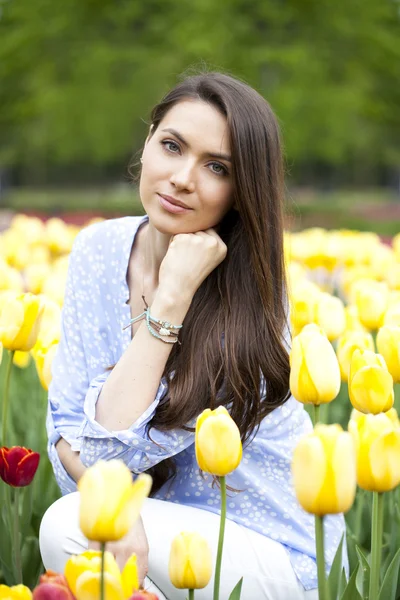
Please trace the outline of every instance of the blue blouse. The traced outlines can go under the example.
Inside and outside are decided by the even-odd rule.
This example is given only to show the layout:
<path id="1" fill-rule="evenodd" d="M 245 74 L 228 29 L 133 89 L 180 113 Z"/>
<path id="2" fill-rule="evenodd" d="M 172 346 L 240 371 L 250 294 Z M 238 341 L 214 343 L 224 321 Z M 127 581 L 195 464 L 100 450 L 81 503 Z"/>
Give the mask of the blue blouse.
<path id="1" fill-rule="evenodd" d="M 47 425 L 49 441 L 48 450 L 58 484 L 63 494 L 76 491 L 76 484 L 64 468 L 55 449 L 56 443 L 62 436 L 80 456 L 84 466 L 90 466 L 100 459 L 121 458 L 134 474 L 141 473 L 168 457 L 174 456 L 178 474 L 155 494 L 156 498 L 219 513 L 220 497 L 218 490 L 212 487 L 212 476 L 201 477 L 195 456 L 194 434 L 180 429 L 167 432 L 151 429 L 152 442 L 147 434 L 146 427 L 154 414 L 167 386 L 165 378 L 161 381 L 154 402 L 128 430 L 108 431 L 95 420 L 95 406 L 102 387 L 110 373 L 106 368 L 116 364 L 131 342 L 131 328 L 121 330 L 130 322 L 129 291 L 126 277 L 131 249 L 139 226 L 149 218 L 145 216 L 113 219 L 94 224 L 81 231 L 75 241 L 70 257 L 62 319 L 61 339 L 52 367 L 53 378 L 49 390 Z M 300 507 L 294 494 L 290 467 L 293 450 L 300 438 L 313 429 L 307 411 L 292 396 L 287 402 L 264 418 L 255 437 L 244 450 L 241 464 L 227 479 L 227 484 L 241 492 L 228 492 L 227 516 L 236 522 L 282 543 L 288 552 L 296 575 L 307 590 L 317 587 L 314 530 L 314 518 Z M 344 518 L 340 515 L 328 517 L 325 521 L 327 565 L 330 566 L 344 529 Z"/>

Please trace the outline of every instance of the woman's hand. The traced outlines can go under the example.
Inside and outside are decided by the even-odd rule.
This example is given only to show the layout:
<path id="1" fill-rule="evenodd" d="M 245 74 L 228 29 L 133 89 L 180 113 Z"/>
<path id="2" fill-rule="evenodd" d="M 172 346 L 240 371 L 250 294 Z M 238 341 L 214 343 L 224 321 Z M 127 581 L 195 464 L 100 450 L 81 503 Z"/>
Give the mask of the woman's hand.
<path id="1" fill-rule="evenodd" d="M 193 296 L 204 280 L 225 258 L 227 253 L 227 247 L 214 229 L 210 228 L 205 231 L 200 231 L 195 233 L 179 234 L 173 236 L 167 252 L 161 264 L 159 274 L 159 289 L 168 292 L 174 292 L 181 290 Z"/>
<path id="2" fill-rule="evenodd" d="M 115 542 L 109 542 L 106 546 L 106 550 L 110 551 L 115 557 L 118 565 L 121 571 L 131 555 L 135 553 L 137 557 L 137 565 L 138 569 L 139 585 L 143 586 L 148 570 L 148 559 L 149 549 L 148 542 L 141 517 L 140 516 L 132 528 L 122 539 Z M 89 549 L 100 550 L 100 544 L 97 542 L 89 542 Z"/>

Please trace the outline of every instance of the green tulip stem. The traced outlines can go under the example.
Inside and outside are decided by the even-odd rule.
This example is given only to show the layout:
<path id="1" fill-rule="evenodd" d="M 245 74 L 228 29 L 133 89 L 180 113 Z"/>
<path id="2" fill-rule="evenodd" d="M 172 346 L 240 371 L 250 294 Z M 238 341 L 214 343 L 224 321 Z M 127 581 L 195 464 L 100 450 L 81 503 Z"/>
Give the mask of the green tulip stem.
<path id="1" fill-rule="evenodd" d="M 354 535 L 356 539 L 358 545 L 361 546 L 360 538 L 361 534 L 362 525 L 363 509 L 364 511 L 365 492 L 359 487 L 358 494 L 357 503 L 355 511 L 355 516 Z"/>
<path id="2" fill-rule="evenodd" d="M 14 491 L 14 517 L 13 522 L 13 540 L 15 563 L 15 568 L 17 580 L 16 583 L 21 584 L 23 583 L 21 554 L 20 535 L 19 507 L 20 503 L 20 488 L 16 487 Z"/>
<path id="3" fill-rule="evenodd" d="M 215 572 L 214 585 L 214 593 L 213 600 L 219 600 L 221 570 L 222 556 L 224 536 L 226 517 L 226 481 L 224 476 L 220 476 L 219 479 L 221 490 L 221 508 L 220 525 L 217 556 Z"/>
<path id="4" fill-rule="evenodd" d="M 101 565 L 100 586 L 100 600 L 105 600 L 105 555 L 106 545 L 105 541 L 100 543 L 101 557 Z"/>
<path id="5" fill-rule="evenodd" d="M 8 351 L 8 361 L 6 365 L 5 381 L 3 399 L 2 424 L 2 446 L 7 446 L 6 432 L 7 434 L 7 419 L 9 403 L 9 391 L 11 371 L 13 362 L 14 351 Z"/>
<path id="6" fill-rule="evenodd" d="M 194 589 L 189 589 L 189 600 L 194 600 L 195 596 L 194 595 Z"/>
<path id="7" fill-rule="evenodd" d="M 316 545 L 317 570 L 318 578 L 318 594 L 319 600 L 329 600 L 329 590 L 328 588 L 325 570 L 324 541 L 323 520 L 322 516 L 315 515 L 315 523 Z"/>
<path id="8" fill-rule="evenodd" d="M 318 405 L 313 405 L 314 421 L 313 425 L 314 425 L 315 428 L 315 425 L 320 422 L 320 406 Z"/>
<path id="9" fill-rule="evenodd" d="M 369 596 L 370 600 L 377 600 L 379 592 L 380 576 L 380 569 L 382 549 L 383 517 L 384 498 L 383 493 L 373 491 L 372 518 L 371 541 L 371 561 L 370 584 L 370 592 Z"/>

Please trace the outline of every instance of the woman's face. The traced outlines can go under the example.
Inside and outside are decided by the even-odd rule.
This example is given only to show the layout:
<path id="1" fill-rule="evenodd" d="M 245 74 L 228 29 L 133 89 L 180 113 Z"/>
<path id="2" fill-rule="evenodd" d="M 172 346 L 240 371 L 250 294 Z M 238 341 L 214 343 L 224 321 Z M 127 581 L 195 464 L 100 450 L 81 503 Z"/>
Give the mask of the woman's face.
<path id="1" fill-rule="evenodd" d="M 162 233 L 174 234 L 201 231 L 217 225 L 232 206 L 233 197 L 230 155 L 230 145 L 226 118 L 214 107 L 202 101 L 192 100 L 185 100 L 173 106 L 160 123 L 157 129 L 146 141 L 142 157 L 143 161 L 140 183 L 140 195 L 142 203 L 151 223 Z M 187 208 L 177 207 L 174 202 L 183 203 Z"/>

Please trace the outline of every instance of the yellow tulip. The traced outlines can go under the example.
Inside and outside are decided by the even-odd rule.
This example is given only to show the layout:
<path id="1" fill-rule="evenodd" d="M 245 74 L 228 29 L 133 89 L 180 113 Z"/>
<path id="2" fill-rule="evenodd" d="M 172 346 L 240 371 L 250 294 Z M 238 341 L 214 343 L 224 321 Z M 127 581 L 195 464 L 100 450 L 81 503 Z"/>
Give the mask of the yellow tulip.
<path id="1" fill-rule="evenodd" d="M 351 507 L 354 501 L 356 490 L 356 463 L 354 443 L 349 433 L 343 431 L 339 425 L 325 425 L 317 424 L 313 432 L 302 438 L 294 450 L 292 468 L 294 486 L 297 498 L 303 509 L 310 513 L 321 516 L 328 514 L 347 512 Z"/>
<path id="2" fill-rule="evenodd" d="M 399 428 L 400 426 L 400 422 L 398 414 L 396 408 L 392 408 L 384 413 L 386 417 L 388 417 L 391 421 L 394 428 Z M 351 412 L 350 419 L 350 421 L 356 421 L 363 416 L 365 414 L 353 408 Z"/>
<path id="3" fill-rule="evenodd" d="M 341 299 L 326 293 L 321 292 L 316 303 L 315 312 L 315 317 L 314 321 L 326 334 L 330 341 L 334 340 L 342 334 L 345 328 L 346 318 L 345 316 L 344 305 Z"/>
<path id="4" fill-rule="evenodd" d="M 355 441 L 357 462 L 357 481 L 359 486 L 367 491 L 384 492 L 394 489 L 400 482 L 400 430 L 386 414 L 373 415 L 369 414 L 358 417 L 349 421 L 348 429 Z"/>
<path id="5" fill-rule="evenodd" d="M 290 388 L 293 395 L 297 400 L 305 404 L 311 404 L 318 405 L 330 402 L 336 397 L 339 391 L 341 381 L 339 364 L 333 348 L 323 331 L 316 324 L 311 324 L 304 327 L 301 333 L 293 339 L 290 355 L 291 370 L 290 375 Z"/>
<path id="6" fill-rule="evenodd" d="M 174 538 L 172 542 L 169 563 L 169 576 L 172 583 L 177 589 L 201 589 L 207 586 L 211 578 L 212 572 L 212 558 L 211 551 L 207 542 L 204 538 L 197 533 L 183 532 Z"/>
<path id="7" fill-rule="evenodd" d="M 394 400 L 393 379 L 387 368 L 384 358 L 380 354 L 376 354 L 368 350 L 362 351 L 357 349 L 352 353 L 349 378 L 349 395 L 352 406 L 361 412 L 377 414 L 389 410 L 393 405 Z"/>
<path id="8" fill-rule="evenodd" d="M 46 227 L 45 238 L 49 248 L 54 254 L 63 254 L 71 251 L 73 240 L 69 227 L 64 221 L 58 218 L 51 218 L 46 223 Z"/>
<path id="9" fill-rule="evenodd" d="M 377 347 L 379 352 L 384 358 L 389 371 L 392 376 L 395 383 L 400 382 L 400 327 L 386 325 L 379 329 L 377 336 Z"/>
<path id="10" fill-rule="evenodd" d="M 29 293 L 17 296 L 2 304 L 0 316 L 0 340 L 3 344 L 4 348 L 11 350 L 30 351 L 36 342 L 40 327 L 41 318 L 43 310 L 43 304 L 41 298 Z"/>
<path id="11" fill-rule="evenodd" d="M 346 330 L 338 340 L 337 346 L 337 350 L 336 350 L 339 363 L 342 381 L 348 382 L 351 359 L 353 353 L 355 349 L 363 350 L 367 349 L 373 351 L 375 350 L 373 338 L 371 334 L 366 331 L 354 330 Z"/>
<path id="12" fill-rule="evenodd" d="M 400 326 L 400 301 L 390 303 L 388 308 L 384 316 L 383 325 L 396 326 Z"/>
<path id="13" fill-rule="evenodd" d="M 387 275 L 386 280 L 391 290 L 399 290 L 400 288 L 400 263 L 396 263 L 391 265 L 388 271 Z"/>
<path id="14" fill-rule="evenodd" d="M 293 331 L 296 333 L 300 333 L 303 327 L 308 324 L 314 322 L 317 302 L 321 292 L 317 285 L 309 281 L 305 280 L 295 284 L 290 292 L 290 315 Z"/>
<path id="15" fill-rule="evenodd" d="M 76 596 L 77 600 L 100 600 L 100 584 L 101 577 L 100 573 L 94 573 L 90 571 L 86 571 L 79 576 L 76 585 Z M 122 587 L 121 582 L 109 573 L 105 571 L 104 576 L 104 592 L 105 600 L 125 600 Z"/>
<path id="16" fill-rule="evenodd" d="M 0 588 L 0 600 L 32 600 L 32 593 L 29 588 L 21 584 L 10 587 L 1 583 Z"/>
<path id="17" fill-rule="evenodd" d="M 375 330 L 382 326 L 385 314 L 388 306 L 389 294 L 389 290 L 386 282 L 379 282 L 371 280 L 361 280 L 352 285 L 352 296 L 357 306 L 359 313 L 361 323 L 370 330 Z"/>
<path id="18" fill-rule="evenodd" d="M 40 294 L 42 291 L 45 282 L 51 272 L 51 267 L 47 264 L 29 264 L 24 271 L 24 274 L 27 290 L 35 294 Z"/>
<path id="19" fill-rule="evenodd" d="M 240 462 L 242 457 L 242 446 L 239 429 L 229 414 L 225 407 L 221 406 L 214 410 L 207 409 L 202 412 L 197 419 L 196 423 L 195 440 L 195 448 L 197 461 L 200 469 L 208 473 L 219 476 L 224 476 L 230 473 L 236 469 Z"/>
<path id="20" fill-rule="evenodd" d="M 16 269 L 1 261 L 0 264 L 0 290 L 13 290 L 19 293 L 22 293 L 24 289 L 24 284 L 22 276 Z"/>
<path id="21" fill-rule="evenodd" d="M 357 281 L 368 279 L 374 279 L 369 266 L 365 264 L 358 264 L 354 265 L 345 267 L 341 273 L 340 282 L 340 287 L 341 295 L 346 300 L 344 301 L 353 303 L 354 299 L 352 297 L 352 290 Z"/>
<path id="22" fill-rule="evenodd" d="M 80 527 L 87 539 L 102 542 L 118 540 L 124 536 L 131 528 L 139 516 L 143 502 L 150 492 L 152 480 L 148 474 L 141 474 L 132 483 L 132 474 L 126 465 L 120 460 L 111 460 L 109 461 L 99 461 L 94 465 L 86 470 L 78 483 L 78 488 L 80 492 Z"/>
<path id="23" fill-rule="evenodd" d="M 345 331 L 354 330 L 366 331 L 359 318 L 358 310 L 356 305 L 346 305 L 344 311 L 345 309 Z"/>
<path id="24" fill-rule="evenodd" d="M 89 550 L 79 555 L 73 556 L 67 561 L 64 573 L 71 591 L 80 600 L 84 597 L 90 598 L 91 590 L 96 590 L 101 572 L 101 551 Z M 125 564 L 122 574 L 112 553 L 105 551 L 105 572 L 108 576 L 108 590 L 112 597 L 117 597 L 125 600 L 130 598 L 134 591 L 138 590 L 139 586 L 136 555 L 132 554 Z M 90 573 L 84 577 L 81 575 Z"/>
<path id="25" fill-rule="evenodd" d="M 52 378 L 52 365 L 56 351 L 57 353 L 58 344 L 54 343 L 48 347 L 36 350 L 33 354 L 38 375 L 41 384 L 43 388 L 47 391 L 49 388 Z"/>
<path id="26" fill-rule="evenodd" d="M 70 588 L 73 594 L 76 595 L 76 583 L 81 574 L 85 572 L 100 573 L 101 571 L 101 551 L 88 550 L 79 555 L 74 555 L 69 558 L 65 566 L 64 573 Z M 105 572 L 109 573 L 118 580 L 120 579 L 120 571 L 112 552 L 105 551 Z"/>

